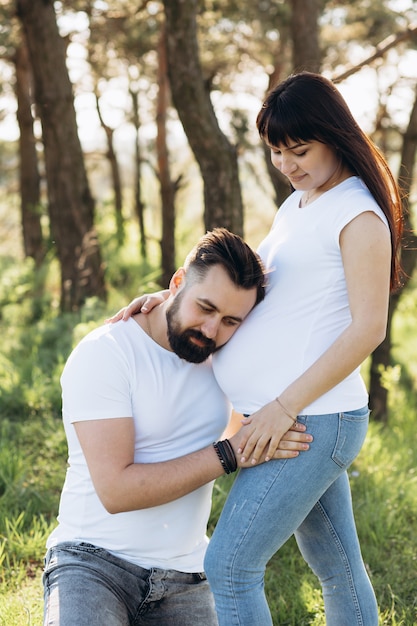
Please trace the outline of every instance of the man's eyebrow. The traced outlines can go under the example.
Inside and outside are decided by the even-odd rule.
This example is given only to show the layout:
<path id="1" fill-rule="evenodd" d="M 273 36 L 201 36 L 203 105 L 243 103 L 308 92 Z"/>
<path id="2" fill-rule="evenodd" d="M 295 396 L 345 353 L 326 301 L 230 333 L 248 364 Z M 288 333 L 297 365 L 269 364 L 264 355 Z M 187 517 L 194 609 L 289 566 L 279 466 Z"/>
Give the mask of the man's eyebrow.
<path id="1" fill-rule="evenodd" d="M 219 310 L 217 306 L 212 302 L 209 299 L 201 297 L 202 298 L 197 298 L 197 301 L 214 310 L 218 312 Z M 241 323 L 244 319 L 238 316 L 229 315 L 224 317 L 235 321 Z"/>

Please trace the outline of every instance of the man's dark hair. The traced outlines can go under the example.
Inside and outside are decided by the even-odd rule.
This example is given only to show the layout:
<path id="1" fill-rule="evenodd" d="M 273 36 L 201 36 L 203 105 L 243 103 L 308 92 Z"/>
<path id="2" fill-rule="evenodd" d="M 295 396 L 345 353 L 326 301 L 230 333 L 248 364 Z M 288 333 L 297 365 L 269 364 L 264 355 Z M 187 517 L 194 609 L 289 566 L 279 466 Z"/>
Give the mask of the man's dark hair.
<path id="1" fill-rule="evenodd" d="M 200 278 L 204 278 L 209 268 L 215 265 L 220 265 L 225 269 L 231 280 L 236 286 L 245 289 L 256 288 L 256 304 L 263 300 L 265 293 L 265 272 L 259 256 L 241 237 L 223 228 L 216 228 L 205 234 L 187 256 L 184 266 L 188 273 L 189 269 Z"/>

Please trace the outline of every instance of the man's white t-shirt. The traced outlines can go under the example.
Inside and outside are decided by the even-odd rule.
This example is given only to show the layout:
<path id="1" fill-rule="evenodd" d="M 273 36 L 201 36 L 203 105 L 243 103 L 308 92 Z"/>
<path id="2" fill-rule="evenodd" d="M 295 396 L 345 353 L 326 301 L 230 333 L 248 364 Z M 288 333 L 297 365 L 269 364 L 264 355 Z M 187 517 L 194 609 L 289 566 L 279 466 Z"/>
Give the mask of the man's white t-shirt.
<path id="1" fill-rule="evenodd" d="M 157 567 L 187 572 L 203 572 L 203 560 L 207 544 L 206 529 L 211 506 L 212 482 L 170 503 L 137 511 L 109 514 L 97 496 L 73 424 L 78 421 L 133 417 L 136 435 L 134 460 L 138 463 L 151 463 L 170 460 L 206 447 L 221 435 L 230 417 L 230 404 L 220 389 L 213 375 L 211 359 L 199 365 L 189 363 L 155 343 L 134 320 L 97 328 L 82 340 L 69 357 L 61 378 L 63 397 L 63 420 L 68 441 L 69 455 L 67 474 L 61 497 L 57 527 L 46 542 L 48 547 L 64 541 L 83 541 L 102 547 L 122 558 L 146 568 Z"/>
<path id="2" fill-rule="evenodd" d="M 339 242 L 341 230 L 359 214 L 368 211 L 374 212 L 387 225 L 387 219 L 359 178 L 351 177 L 303 208 L 299 207 L 302 192 L 294 191 L 278 211 L 271 230 L 258 249 L 268 273 L 268 285 L 265 299 L 255 307 L 225 347 L 213 357 L 213 367 L 217 380 L 237 411 L 248 414 L 254 412 L 277 396 L 315 362 L 345 329 L 351 321 L 347 290 Z M 323 414 L 357 409 L 368 404 L 368 395 L 358 367 L 346 379 L 302 410 L 302 414 Z"/>

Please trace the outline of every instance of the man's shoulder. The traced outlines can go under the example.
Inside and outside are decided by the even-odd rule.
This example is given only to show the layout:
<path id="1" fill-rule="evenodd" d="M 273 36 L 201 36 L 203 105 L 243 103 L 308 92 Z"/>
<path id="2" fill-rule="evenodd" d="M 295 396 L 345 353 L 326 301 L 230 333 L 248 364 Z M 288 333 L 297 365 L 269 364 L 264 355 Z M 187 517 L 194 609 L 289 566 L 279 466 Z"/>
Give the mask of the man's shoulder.
<path id="1" fill-rule="evenodd" d="M 130 340 L 132 336 L 134 323 L 132 319 L 125 321 L 121 321 L 114 323 L 103 324 L 93 329 L 80 341 L 78 345 L 89 343 L 116 343 Z"/>
<path id="2" fill-rule="evenodd" d="M 120 322 L 113 324 L 104 324 L 92 330 L 82 338 L 72 351 L 66 365 L 70 364 L 74 361 L 85 359 L 102 359 L 110 358 L 118 353 L 124 353 L 128 345 L 132 343 L 131 335 L 132 331 L 131 324 L 129 322 Z"/>

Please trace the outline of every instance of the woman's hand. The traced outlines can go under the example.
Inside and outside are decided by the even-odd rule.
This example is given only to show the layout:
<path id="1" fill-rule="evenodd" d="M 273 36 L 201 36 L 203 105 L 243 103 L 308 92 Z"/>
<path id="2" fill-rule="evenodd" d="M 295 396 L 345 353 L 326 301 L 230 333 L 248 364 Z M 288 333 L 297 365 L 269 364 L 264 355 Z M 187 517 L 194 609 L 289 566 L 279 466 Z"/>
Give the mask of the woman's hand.
<path id="1" fill-rule="evenodd" d="M 241 441 L 237 452 L 239 460 L 242 465 L 248 464 L 253 465 L 257 463 L 263 458 L 267 461 L 273 458 L 286 458 L 281 456 L 275 456 L 280 448 L 282 451 L 281 443 L 287 439 L 283 439 L 289 431 L 294 428 L 299 430 L 299 425 L 293 421 L 283 409 L 278 402 L 274 400 L 266 405 L 256 412 L 248 417 L 242 420 L 243 427 L 241 433 Z"/>
<path id="2" fill-rule="evenodd" d="M 270 445 L 267 446 L 259 452 L 256 445 L 252 458 L 250 458 L 250 452 L 246 457 L 246 443 L 250 437 L 250 432 L 248 429 L 253 416 L 243 419 L 244 426 L 233 436 L 229 439 L 235 452 L 239 467 L 249 467 L 273 459 L 294 458 L 298 456 L 301 451 L 308 451 L 309 445 L 313 440 L 313 436 L 305 432 L 307 428 L 302 424 L 298 423 L 292 424 L 291 428 L 284 433 L 278 443 L 274 453 L 270 453 Z M 259 447 L 263 446 L 258 439 Z M 243 451 L 245 456 L 241 455 Z"/>
<path id="3" fill-rule="evenodd" d="M 169 290 L 162 290 L 151 294 L 146 294 L 132 300 L 127 306 L 122 308 L 113 316 L 105 320 L 105 323 L 114 323 L 121 320 L 125 321 L 135 314 L 139 313 L 148 313 L 156 306 L 163 303 L 167 298 L 169 294 Z"/>

